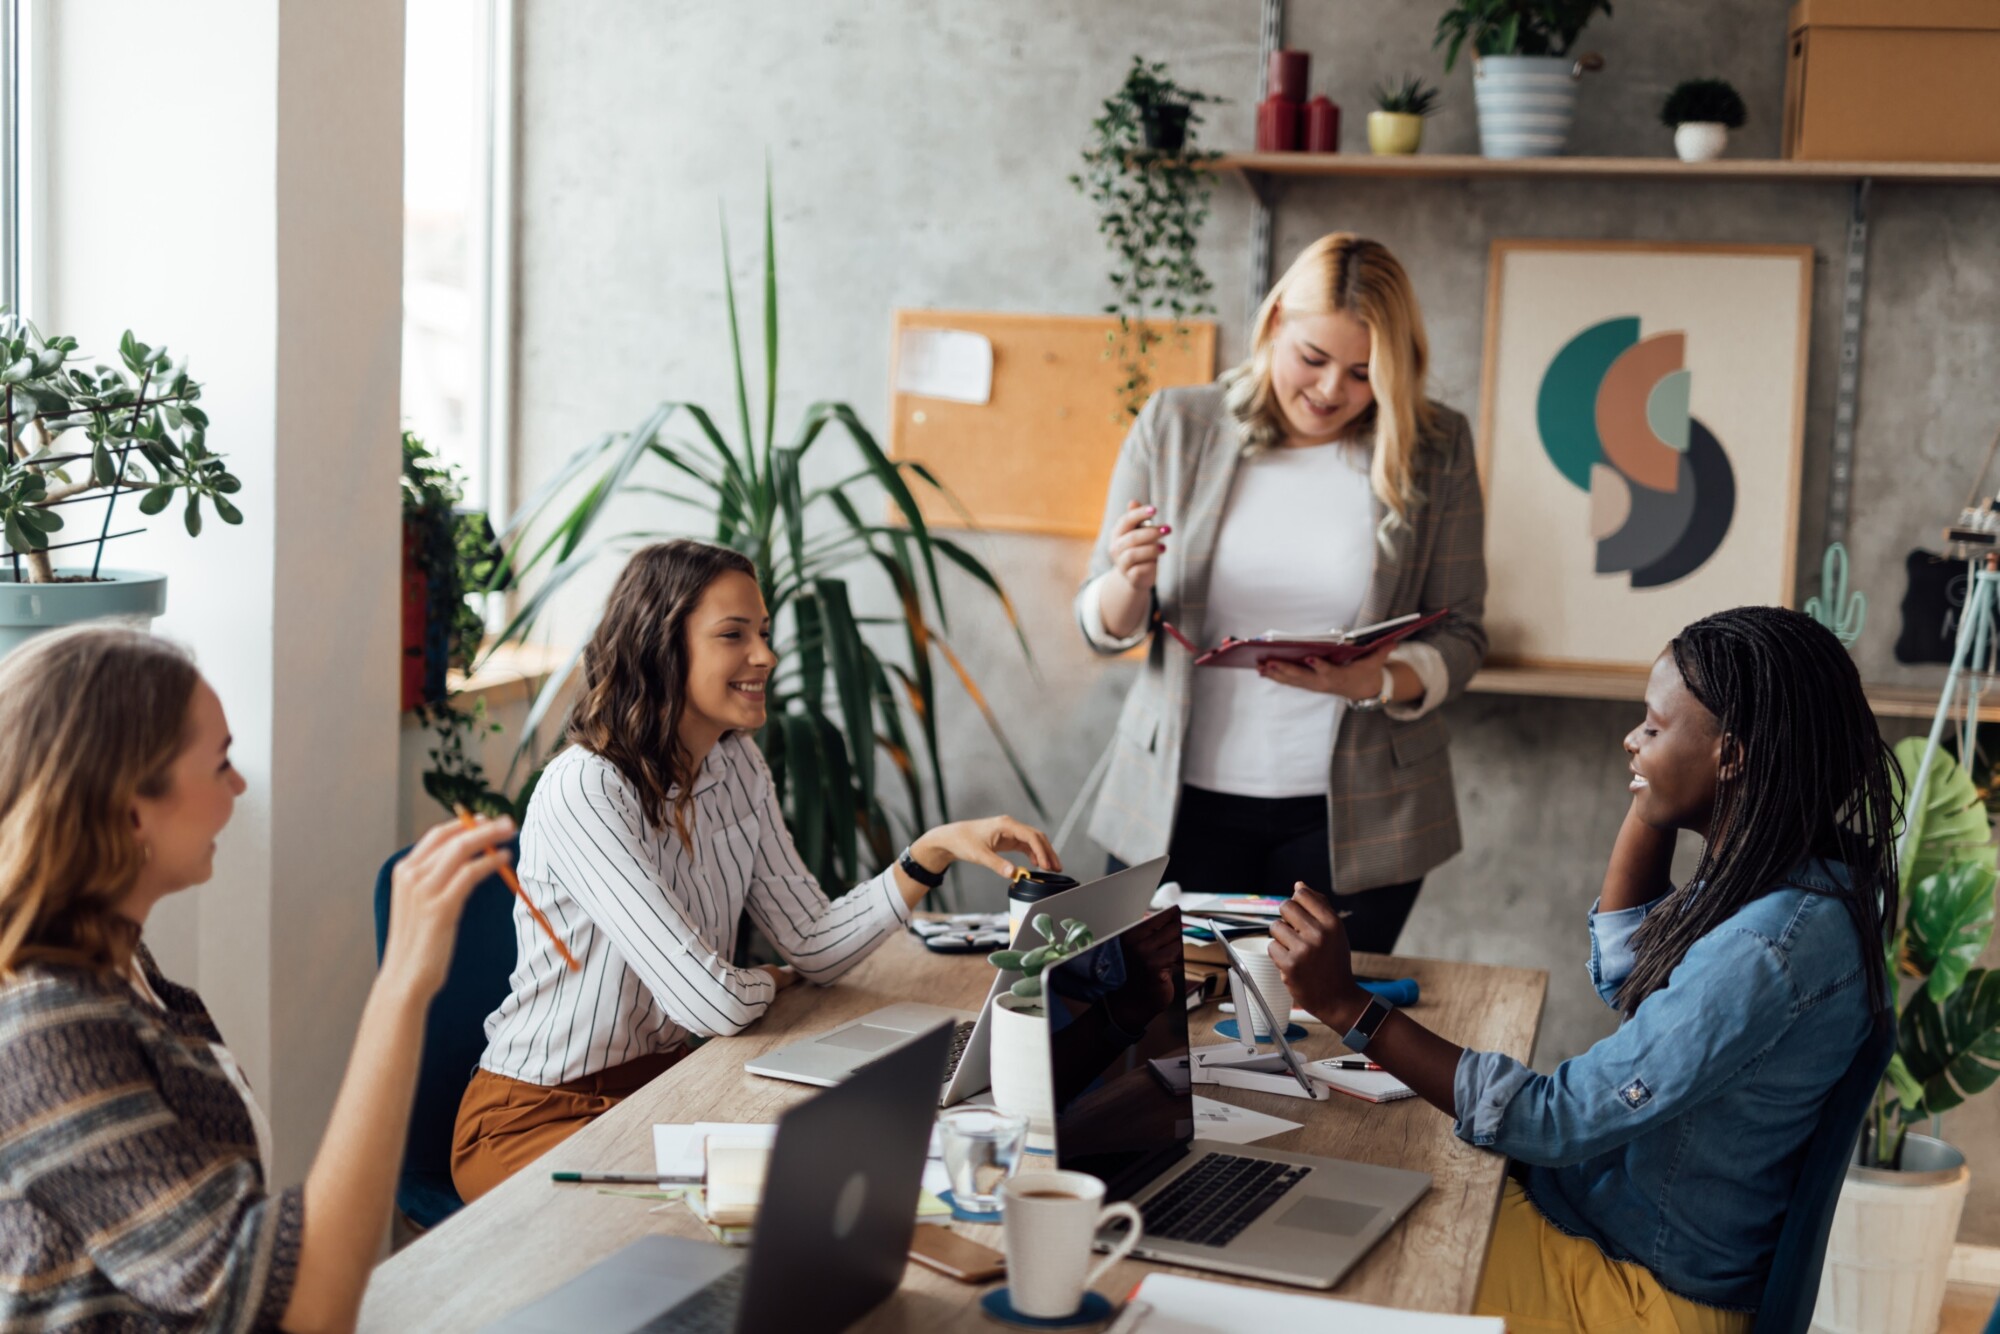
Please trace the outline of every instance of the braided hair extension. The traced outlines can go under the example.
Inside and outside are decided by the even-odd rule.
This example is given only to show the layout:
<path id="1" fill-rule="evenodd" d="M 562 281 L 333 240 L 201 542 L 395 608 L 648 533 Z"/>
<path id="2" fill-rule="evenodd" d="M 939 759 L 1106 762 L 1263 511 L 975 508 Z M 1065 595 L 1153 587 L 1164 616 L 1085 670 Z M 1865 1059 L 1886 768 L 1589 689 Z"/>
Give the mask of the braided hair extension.
<path id="1" fill-rule="evenodd" d="M 1883 946 L 1898 909 L 1895 839 L 1901 816 L 1891 752 L 1883 741 L 1851 658 L 1835 636 L 1807 615 L 1780 608 L 1756 606 L 1723 611 L 1692 623 L 1669 646 L 1689 694 L 1715 717 L 1723 735 L 1722 767 L 1705 847 L 1693 876 L 1662 898 L 1634 935 L 1636 963 L 1616 999 L 1627 1016 L 1664 985 L 1692 945 L 1748 903 L 1783 886 L 1789 873 L 1806 857 L 1845 863 L 1852 887 L 1841 895 L 1860 939 L 1871 1000 L 1878 1011 L 1893 1000 Z"/>

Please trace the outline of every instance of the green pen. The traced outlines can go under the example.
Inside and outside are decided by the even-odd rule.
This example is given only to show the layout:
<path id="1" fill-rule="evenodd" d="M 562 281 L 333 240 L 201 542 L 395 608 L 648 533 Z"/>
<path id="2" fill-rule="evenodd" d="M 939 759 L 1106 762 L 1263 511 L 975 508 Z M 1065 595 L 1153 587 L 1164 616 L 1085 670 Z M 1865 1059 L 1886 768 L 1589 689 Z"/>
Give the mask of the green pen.
<path id="1" fill-rule="evenodd" d="M 605 1173 L 574 1171 L 553 1171 L 550 1177 L 554 1183 L 642 1185 L 647 1184 L 672 1185 L 703 1185 L 703 1178 L 696 1176 L 666 1176 L 644 1173 Z"/>

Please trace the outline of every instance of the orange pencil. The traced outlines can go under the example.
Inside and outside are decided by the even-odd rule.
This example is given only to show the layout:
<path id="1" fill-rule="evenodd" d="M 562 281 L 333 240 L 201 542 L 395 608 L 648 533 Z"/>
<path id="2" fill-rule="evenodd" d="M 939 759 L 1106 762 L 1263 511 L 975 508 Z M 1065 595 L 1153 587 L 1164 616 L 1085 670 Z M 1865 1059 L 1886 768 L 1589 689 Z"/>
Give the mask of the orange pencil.
<path id="1" fill-rule="evenodd" d="M 569 970 L 580 971 L 580 964 L 559 938 L 545 915 L 529 898 L 510 865 L 502 863 L 497 870 L 506 885 L 528 910 L 534 920 L 547 937 Z M 468 828 L 476 827 L 476 817 L 461 803 L 453 808 L 462 826 Z"/>

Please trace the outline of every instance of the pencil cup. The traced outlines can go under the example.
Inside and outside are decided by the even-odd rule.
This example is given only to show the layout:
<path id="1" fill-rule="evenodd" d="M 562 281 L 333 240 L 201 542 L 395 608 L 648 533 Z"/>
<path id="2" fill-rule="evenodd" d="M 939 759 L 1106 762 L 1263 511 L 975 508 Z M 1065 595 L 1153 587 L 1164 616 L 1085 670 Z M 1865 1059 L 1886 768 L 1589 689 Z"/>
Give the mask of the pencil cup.
<path id="1" fill-rule="evenodd" d="M 1132 1251 L 1143 1229 L 1139 1210 L 1128 1201 L 1105 1205 L 1105 1184 L 1094 1176 L 1067 1170 L 1014 1176 L 1000 1186 L 1009 1295 L 1014 1311 L 1037 1319 L 1061 1319 L 1075 1314 L 1082 1306 L 1086 1289 Z M 1096 1234 L 1106 1224 L 1122 1218 L 1129 1226 L 1109 1255 L 1092 1268 L 1089 1263 Z"/>
<path id="2" fill-rule="evenodd" d="M 1242 960 L 1243 968 L 1265 1001 L 1272 1015 L 1280 1025 L 1288 1023 L 1292 1007 L 1292 999 L 1275 963 L 1269 958 L 1270 938 L 1262 935 L 1232 942 L 1232 946 Z M 1246 1019 L 1244 1011 L 1248 1010 L 1249 1031 L 1258 1040 L 1271 1041 L 1272 1034 L 1263 1010 L 1245 997 L 1238 999 L 1238 1028 Z"/>

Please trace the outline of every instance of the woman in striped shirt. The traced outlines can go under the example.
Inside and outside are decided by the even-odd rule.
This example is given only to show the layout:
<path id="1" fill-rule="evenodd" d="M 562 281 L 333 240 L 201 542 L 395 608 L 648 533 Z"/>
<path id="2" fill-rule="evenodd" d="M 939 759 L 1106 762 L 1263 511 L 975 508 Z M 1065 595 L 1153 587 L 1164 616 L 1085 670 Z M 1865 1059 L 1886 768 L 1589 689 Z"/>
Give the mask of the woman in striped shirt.
<path id="1" fill-rule="evenodd" d="M 750 736 L 766 719 L 765 687 L 777 664 L 766 610 L 752 564 L 734 551 L 684 539 L 645 548 L 623 570 L 582 661 L 582 691 L 567 724 L 568 747 L 551 762 L 534 790 L 521 835 L 520 879 L 581 968 L 572 972 L 520 904 L 515 911 L 518 955 L 509 996 L 486 1023 L 488 1046 L 461 1104 L 454 1140 L 453 1178 L 461 1197 L 471 1201 L 685 1056 L 691 1036 L 734 1035 L 762 1016 L 778 991 L 798 978 L 829 984 L 906 924 L 909 912 L 955 861 L 973 861 L 1006 876 L 1015 869 L 1002 852 L 1025 852 L 1043 869 L 1060 869 L 1047 835 L 1005 816 L 944 825 L 922 834 L 892 867 L 831 903 L 800 859 L 786 829 L 767 765 Z M 740 917 L 746 912 L 791 966 L 734 966 Z"/>
<path id="2" fill-rule="evenodd" d="M 396 870 L 391 931 L 324 1139 L 304 1184 L 276 1191 L 267 1178 L 267 1123 L 197 994 L 162 977 L 141 939 L 148 913 L 163 897 L 209 880 L 216 840 L 246 786 L 228 759 L 231 740 L 221 703 L 181 650 L 136 631 L 92 625 L 39 638 L 0 661 L 0 1071 L 0 1329 L 123 1334 L 158 1331 L 351 1330 L 388 1220 L 430 1000 L 443 983 L 465 896 L 501 863 L 509 822 L 434 828 Z"/>

